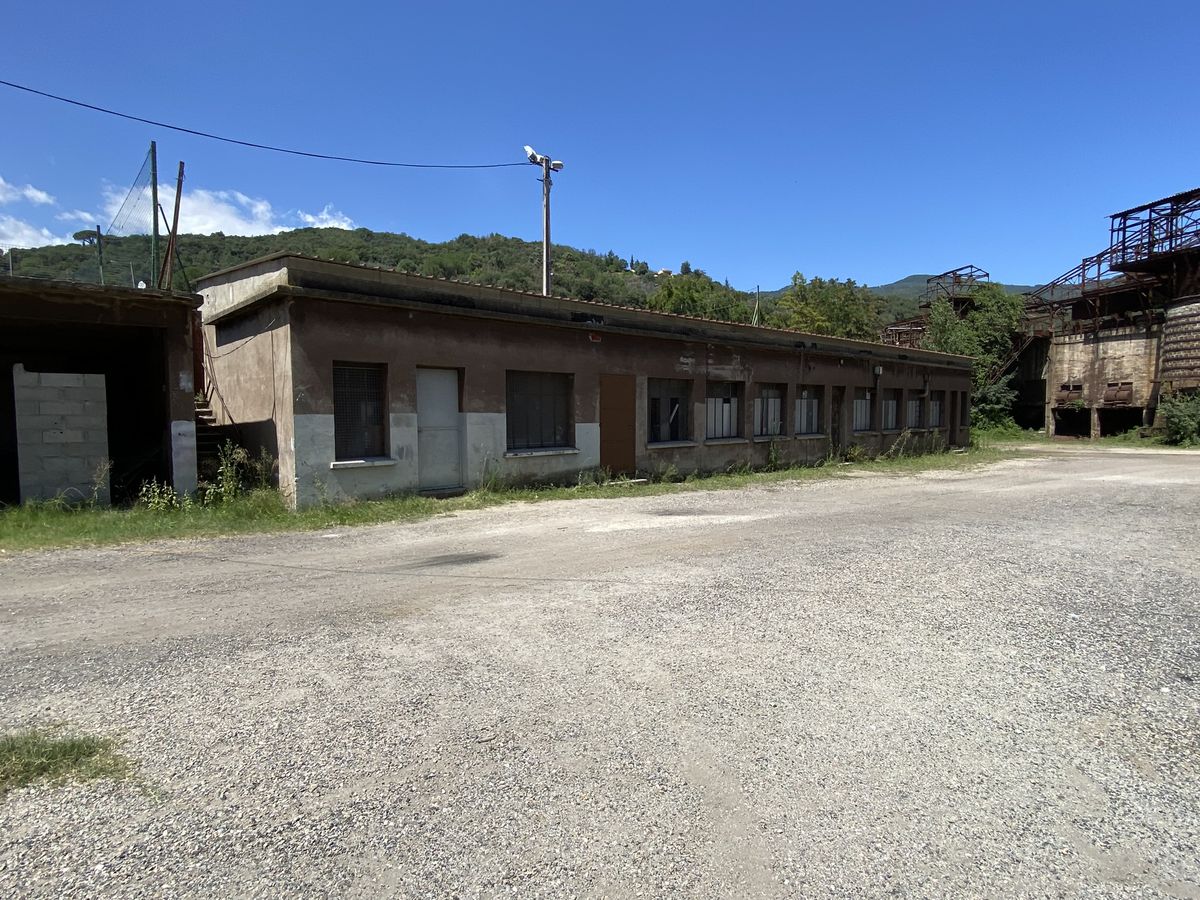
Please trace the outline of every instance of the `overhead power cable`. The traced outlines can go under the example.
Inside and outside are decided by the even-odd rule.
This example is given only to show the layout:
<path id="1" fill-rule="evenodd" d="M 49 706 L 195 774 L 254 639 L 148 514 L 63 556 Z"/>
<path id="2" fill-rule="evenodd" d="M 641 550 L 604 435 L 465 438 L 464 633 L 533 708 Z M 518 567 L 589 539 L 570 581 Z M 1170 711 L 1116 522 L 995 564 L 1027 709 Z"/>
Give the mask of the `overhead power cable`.
<path id="1" fill-rule="evenodd" d="M 157 127 L 240 146 L 310 158 L 353 163 L 372 166 L 423 169 L 491 169 L 508 167 L 527 166 L 529 161 L 482 164 L 459 164 L 417 163 L 367 159 L 319 153 L 280 147 L 226 137 L 203 131 L 161 122 L 61 96 L 0 79 L 0 85 L 79 107 Z"/>

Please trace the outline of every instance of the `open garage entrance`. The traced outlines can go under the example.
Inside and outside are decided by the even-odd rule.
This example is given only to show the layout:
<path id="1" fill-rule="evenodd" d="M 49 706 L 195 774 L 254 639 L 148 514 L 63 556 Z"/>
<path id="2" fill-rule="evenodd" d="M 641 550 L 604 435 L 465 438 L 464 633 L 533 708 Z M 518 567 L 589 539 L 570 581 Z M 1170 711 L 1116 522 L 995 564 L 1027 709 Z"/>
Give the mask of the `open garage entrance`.
<path id="1" fill-rule="evenodd" d="M 0 345 L 0 391 L 7 400 L 0 412 L 0 503 L 19 503 L 17 476 L 18 461 L 14 411 L 11 407 L 14 363 L 20 363 L 29 372 L 104 374 L 107 394 L 107 437 L 111 464 L 111 495 L 114 503 L 133 502 L 142 483 L 153 478 L 162 483 L 170 483 L 170 424 L 167 399 L 165 337 L 163 329 L 91 325 L 57 324 L 52 330 L 38 325 L 6 323 Z"/>
<path id="2" fill-rule="evenodd" d="M 1121 407 L 1117 408 L 1101 408 L 1098 412 L 1100 437 L 1123 434 L 1131 430 L 1141 427 L 1143 423 L 1143 409 L 1139 407 Z"/>
<path id="3" fill-rule="evenodd" d="M 1091 422 L 1090 409 L 1086 408 L 1057 408 L 1053 410 L 1054 426 L 1054 435 L 1062 437 L 1090 438 L 1091 433 Z"/>
<path id="4" fill-rule="evenodd" d="M 132 503 L 144 483 L 152 479 L 186 493 L 195 490 L 195 375 L 191 334 L 200 298 L 189 294 L 18 277 L 0 278 L 0 505 L 58 496 L 74 499 L 88 495 L 88 481 L 108 465 L 108 493 L 113 503 Z"/>

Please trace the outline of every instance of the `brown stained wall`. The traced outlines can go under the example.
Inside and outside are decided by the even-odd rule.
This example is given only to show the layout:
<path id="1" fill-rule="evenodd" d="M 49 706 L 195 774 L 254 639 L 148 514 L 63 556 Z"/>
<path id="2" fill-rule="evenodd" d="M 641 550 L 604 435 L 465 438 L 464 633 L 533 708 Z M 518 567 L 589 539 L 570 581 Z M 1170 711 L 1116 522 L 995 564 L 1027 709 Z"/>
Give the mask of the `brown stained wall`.
<path id="1" fill-rule="evenodd" d="M 287 494 L 294 475 L 293 414 L 293 388 L 289 315 L 291 302 L 278 300 L 258 307 L 244 316 L 223 323 L 218 327 L 205 325 L 205 364 L 208 374 L 212 405 L 218 424 L 236 426 L 239 438 L 250 450 L 265 449 L 278 460 L 281 486 Z"/>
<path id="2" fill-rule="evenodd" d="M 1056 405 L 1056 395 L 1064 383 L 1081 383 L 1083 387 L 1082 404 L 1092 409 L 1102 406 L 1105 390 L 1109 383 L 1133 382 L 1133 397 L 1129 407 L 1154 408 L 1158 401 L 1158 377 L 1161 328 L 1156 326 L 1149 330 L 1134 327 L 1106 330 L 1093 334 L 1056 336 L 1052 340 L 1047 368 L 1047 428 L 1052 434 L 1054 426 L 1053 411 Z"/>
<path id="3" fill-rule="evenodd" d="M 766 464 L 772 441 L 781 462 L 814 462 L 830 454 L 828 424 L 822 438 L 792 438 L 797 384 L 824 386 L 823 415 L 828 423 L 833 385 L 846 386 L 842 445 L 858 444 L 871 453 L 885 450 L 898 433 L 850 433 L 853 387 L 870 387 L 892 387 L 912 391 L 946 391 L 946 428 L 907 436 L 911 445 L 965 443 L 966 427 L 951 431 L 958 418 L 959 392 L 970 389 L 967 371 L 857 357 L 668 339 L 428 312 L 305 298 L 293 301 L 288 318 L 291 333 L 294 410 L 300 431 L 314 428 L 318 434 L 296 435 L 298 457 L 309 457 L 311 465 L 297 464 L 299 482 L 321 482 L 313 491 L 336 494 L 412 488 L 415 477 L 416 369 L 423 366 L 457 369 L 462 373 L 462 412 L 468 424 L 504 414 L 506 371 L 516 369 L 574 374 L 574 415 L 581 451 L 599 416 L 599 379 L 601 374 L 637 375 L 636 454 L 638 469 L 716 470 L 743 463 Z M 334 362 L 387 363 L 393 462 L 386 471 L 325 472 L 332 456 L 320 433 L 332 430 L 332 369 Z M 706 384 L 710 380 L 733 380 L 743 383 L 742 435 L 752 434 L 753 400 L 758 383 L 786 384 L 785 435 L 777 439 L 711 443 L 704 441 Z M 694 446 L 647 447 L 646 378 L 692 378 Z M 468 433 L 468 478 L 480 477 L 473 465 L 496 467 L 501 475 L 515 477 L 553 477 L 585 466 L 586 456 L 532 459 L 508 458 L 502 448 L 486 447 Z M 261 410 L 265 396 L 250 372 L 238 376 L 239 391 L 252 391 Z M 227 357 L 239 367 L 267 365 L 260 351 Z M 276 314 L 265 309 L 241 327 L 249 334 Z M 884 368 L 878 383 L 871 371 L 877 363 Z"/>

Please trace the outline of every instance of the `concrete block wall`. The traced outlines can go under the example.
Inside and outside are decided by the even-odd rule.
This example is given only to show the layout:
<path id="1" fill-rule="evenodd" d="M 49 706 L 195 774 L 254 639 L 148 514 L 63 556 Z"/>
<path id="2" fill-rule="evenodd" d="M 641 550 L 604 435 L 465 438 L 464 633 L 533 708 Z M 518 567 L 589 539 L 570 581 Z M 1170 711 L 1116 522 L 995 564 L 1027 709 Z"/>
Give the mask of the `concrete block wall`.
<path id="1" fill-rule="evenodd" d="M 22 501 L 50 499 L 63 494 L 72 503 L 91 499 L 97 474 L 107 467 L 108 453 L 106 389 L 104 375 L 95 374 L 27 372 L 20 363 L 13 370 L 20 492 Z M 109 483 L 107 471 L 103 471 L 97 498 L 103 504 L 109 503 Z"/>

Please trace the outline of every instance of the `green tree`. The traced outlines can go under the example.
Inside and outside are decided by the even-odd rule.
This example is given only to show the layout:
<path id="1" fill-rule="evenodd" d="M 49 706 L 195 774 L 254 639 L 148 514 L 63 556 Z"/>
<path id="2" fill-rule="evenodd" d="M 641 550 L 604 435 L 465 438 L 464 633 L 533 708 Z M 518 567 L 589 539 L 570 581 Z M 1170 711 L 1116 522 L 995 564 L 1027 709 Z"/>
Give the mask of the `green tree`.
<path id="1" fill-rule="evenodd" d="M 657 280 L 658 288 L 647 300 L 648 308 L 658 311 L 732 321 L 749 322 L 752 310 L 748 295 L 715 282 L 703 272 L 689 268 L 689 273 L 662 277 Z"/>
<path id="2" fill-rule="evenodd" d="M 852 279 L 843 280 L 816 278 L 809 280 L 798 271 L 793 277 L 791 285 L 781 295 L 771 312 L 767 322 L 777 327 L 789 328 L 810 333 L 867 340 L 877 340 L 880 320 L 880 299 L 865 286 L 859 285 Z"/>
<path id="3" fill-rule="evenodd" d="M 974 420 L 985 428 L 1010 423 L 1016 392 L 1010 386 L 1013 374 L 994 379 L 993 373 L 1012 353 L 1024 310 L 1023 297 L 1007 293 L 1001 285 L 981 284 L 971 293 L 971 301 L 960 316 L 945 298 L 937 298 L 932 307 L 923 346 L 928 349 L 974 357 L 972 380 Z"/>

